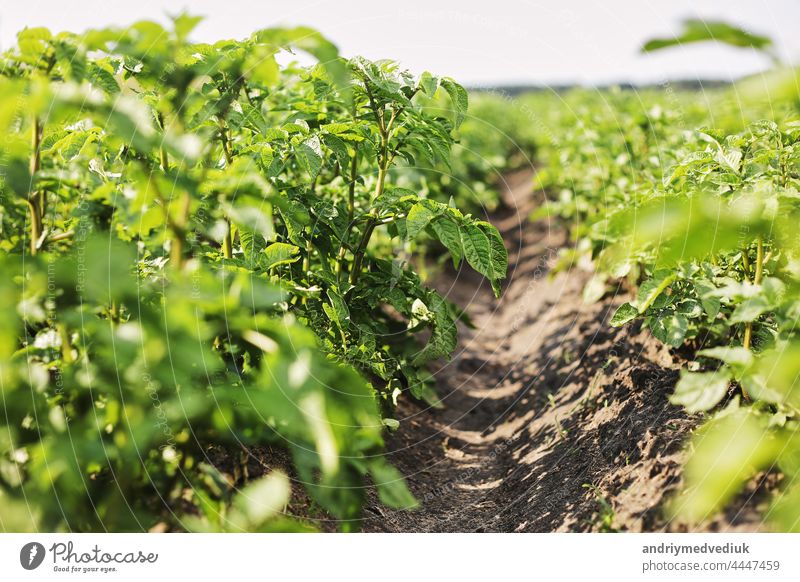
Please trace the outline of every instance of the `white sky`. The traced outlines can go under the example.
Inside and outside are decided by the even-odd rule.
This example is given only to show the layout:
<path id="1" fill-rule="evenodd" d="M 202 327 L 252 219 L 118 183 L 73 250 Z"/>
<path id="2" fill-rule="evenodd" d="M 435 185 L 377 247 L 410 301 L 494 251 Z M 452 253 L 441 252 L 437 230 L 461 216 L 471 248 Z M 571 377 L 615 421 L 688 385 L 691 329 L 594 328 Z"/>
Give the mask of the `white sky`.
<path id="1" fill-rule="evenodd" d="M 640 55 L 637 48 L 648 38 L 676 33 L 682 18 L 725 19 L 756 32 L 771 35 L 776 41 L 779 54 L 793 61 L 800 60 L 800 3 L 796 0 L 555 0 L 401 0 L 392 3 L 375 0 L 260 0 L 0 0 L 0 47 L 7 48 L 24 26 L 47 26 L 54 30 L 80 30 L 112 24 L 123 25 L 142 18 L 164 21 L 166 16 L 190 7 L 190 13 L 206 16 L 193 37 L 200 41 L 245 37 L 253 30 L 281 24 L 313 26 L 334 41 L 346 57 L 359 54 L 369 58 L 393 58 L 417 73 L 427 69 L 470 85 L 522 83 L 601 83 L 621 81 L 641 82 L 685 78 L 735 78 L 765 69 L 769 62 L 751 51 L 713 45 L 694 45 L 650 55 Z"/>

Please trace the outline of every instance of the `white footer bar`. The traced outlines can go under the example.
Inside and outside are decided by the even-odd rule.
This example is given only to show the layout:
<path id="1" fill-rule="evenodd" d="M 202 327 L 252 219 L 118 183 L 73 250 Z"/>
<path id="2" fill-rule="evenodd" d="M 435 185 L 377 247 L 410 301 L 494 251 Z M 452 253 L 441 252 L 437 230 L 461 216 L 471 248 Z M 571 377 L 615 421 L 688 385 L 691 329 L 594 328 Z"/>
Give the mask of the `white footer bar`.
<path id="1" fill-rule="evenodd" d="M 335 534 L 0 534 L 0 580 L 50 580 L 83 579 L 123 581 L 166 580 L 168 576 L 200 576 L 199 580 L 245 581 L 255 576 L 260 580 L 407 582 L 414 580 L 455 580 L 459 582 L 520 579 L 524 580 L 577 579 L 620 582 L 628 580 L 800 580 L 800 535 L 778 534 Z"/>

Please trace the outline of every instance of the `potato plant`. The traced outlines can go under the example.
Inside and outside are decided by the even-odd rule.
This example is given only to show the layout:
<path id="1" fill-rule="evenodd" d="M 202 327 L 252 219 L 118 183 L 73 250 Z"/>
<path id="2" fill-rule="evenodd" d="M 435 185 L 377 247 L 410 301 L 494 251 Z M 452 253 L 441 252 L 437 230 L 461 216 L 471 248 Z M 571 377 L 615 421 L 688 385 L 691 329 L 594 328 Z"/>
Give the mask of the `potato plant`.
<path id="1" fill-rule="evenodd" d="M 0 422 L 0 523 L 5 530 L 133 531 L 160 528 L 204 531 L 283 530 L 307 527 L 282 512 L 289 498 L 287 477 L 277 471 L 244 487 L 249 446 L 266 445 L 290 451 L 292 475 L 322 510 L 339 519 L 343 530 L 357 528 L 366 485 L 374 483 L 383 504 L 408 510 L 416 505 L 399 472 L 382 457 L 383 437 L 397 399 L 406 395 L 439 405 L 427 365 L 455 350 L 458 310 L 422 280 L 414 269 L 413 252 L 432 238 L 448 251 L 455 265 L 464 260 L 500 292 L 508 254 L 496 229 L 442 200 L 396 185 L 410 166 L 425 168 L 445 163 L 467 109 L 467 92 L 451 78 L 409 74 L 390 61 L 344 60 L 328 40 L 309 28 L 259 30 L 246 40 L 199 44 L 188 40 L 198 19 L 182 15 L 169 28 L 143 21 L 126 28 L 55 34 L 41 27 L 20 32 L 17 46 L 0 56 L 1 193 L 0 242 L 3 253 L 0 384 L 4 413 Z M 316 66 L 278 65 L 275 54 L 286 49 L 307 52 L 320 62 Z M 241 461 L 232 475 L 215 467 L 210 449 L 222 445 Z M 428 106 L 447 99 L 446 109 Z"/>
<path id="2" fill-rule="evenodd" d="M 686 486 L 669 507 L 672 515 L 696 522 L 709 518 L 734 498 L 745 482 L 764 470 L 782 472 L 784 487 L 767 514 L 777 529 L 796 532 L 800 515 L 800 490 L 796 485 L 800 412 L 797 320 L 800 306 L 797 235 L 800 146 L 797 116 L 796 70 L 782 70 L 767 78 L 768 90 L 779 98 L 765 107 L 765 96 L 746 84 L 716 95 L 707 112 L 687 105 L 684 95 L 642 94 L 572 95 L 583 107 L 553 116 L 560 147 L 540 145 L 541 157 L 548 162 L 538 182 L 555 194 L 553 202 L 540 209 L 539 216 L 557 216 L 570 227 L 576 246 L 562 258 L 565 266 L 583 254 L 594 260 L 596 273 L 585 289 L 584 298 L 591 302 L 605 295 L 611 282 L 621 282 L 632 290 L 632 299 L 620 305 L 609 321 L 615 327 L 638 321 L 658 339 L 689 359 L 670 401 L 708 419 L 695 436 L 686 470 Z M 743 129 L 712 129 L 717 103 L 741 103 L 739 114 L 758 112 Z M 749 37 L 729 27 L 720 27 L 735 43 L 750 43 Z M 689 41 L 697 40 L 698 29 L 689 25 Z M 672 44 L 661 40 L 646 47 L 651 50 Z M 756 49 L 770 45 L 759 37 Z M 734 101 L 734 90 L 744 101 Z"/>

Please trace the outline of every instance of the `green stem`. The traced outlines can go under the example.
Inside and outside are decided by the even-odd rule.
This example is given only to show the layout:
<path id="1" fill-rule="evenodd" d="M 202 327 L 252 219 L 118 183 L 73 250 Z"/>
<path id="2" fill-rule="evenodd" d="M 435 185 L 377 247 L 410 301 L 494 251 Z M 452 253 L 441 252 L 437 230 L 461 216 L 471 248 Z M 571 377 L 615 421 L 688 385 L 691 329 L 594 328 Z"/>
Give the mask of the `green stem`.
<path id="1" fill-rule="evenodd" d="M 368 220 L 360 242 L 354 254 L 354 259 L 352 269 L 350 275 L 350 283 L 355 286 L 361 274 L 363 259 L 370 239 L 377 224 L 377 208 L 371 208 Z M 384 156 L 378 174 L 377 182 L 373 199 L 377 199 L 383 193 L 385 179 L 387 174 L 387 168 L 384 162 L 385 158 Z"/>
<path id="2" fill-rule="evenodd" d="M 388 144 L 391 130 L 387 126 L 382 113 L 378 108 L 374 97 L 369 89 L 369 84 L 366 82 L 365 86 L 367 90 L 371 106 L 378 122 L 380 134 L 380 149 L 378 153 L 378 173 L 376 186 L 372 200 L 376 200 L 382 195 L 386 178 L 391 160 L 388 153 Z M 378 223 L 377 216 L 377 208 L 373 207 L 370 211 L 368 220 L 363 234 L 355 253 L 350 278 L 351 285 L 355 285 L 360 277 L 364 256 L 371 237 Z M 394 122 L 394 112 L 390 121 Z"/>
<path id="3" fill-rule="evenodd" d="M 169 168 L 169 163 L 168 154 L 164 145 L 162 145 L 159 152 L 160 154 L 160 166 L 163 172 L 167 172 Z M 164 118 L 162 114 L 158 112 L 157 117 L 158 121 L 164 134 L 166 133 L 166 130 Z M 163 144 L 163 138 L 162 141 Z"/>
<path id="4" fill-rule="evenodd" d="M 351 159 L 350 168 L 350 176 L 348 198 L 348 215 L 347 228 L 343 237 L 340 249 L 338 254 L 336 266 L 336 272 L 338 275 L 342 271 L 346 255 L 347 245 L 353 226 L 355 198 L 355 188 L 357 176 L 357 158 L 358 154 L 357 149 Z"/>
<path id="5" fill-rule="evenodd" d="M 226 128 L 220 120 L 220 139 L 223 147 L 223 151 L 226 162 L 226 169 L 229 169 L 233 162 L 233 153 L 230 146 L 230 143 Z M 222 242 L 222 250 L 224 258 L 228 259 L 232 259 L 232 249 L 231 222 L 226 216 L 225 220 L 227 228 L 226 234 Z"/>
<path id="6" fill-rule="evenodd" d="M 168 154 L 165 148 L 163 146 L 160 150 L 160 166 L 162 170 L 166 173 L 169 169 L 169 163 Z"/>
<path id="7" fill-rule="evenodd" d="M 30 193 L 29 197 L 27 201 L 29 207 L 31 219 L 30 234 L 31 239 L 30 244 L 31 255 L 36 255 L 38 251 L 38 243 L 43 231 L 43 218 L 45 214 L 46 196 L 44 191 L 35 191 Z M 32 125 L 31 141 L 32 151 L 29 169 L 32 180 L 35 179 L 35 175 L 39 171 L 41 163 L 41 141 L 42 129 L 40 121 L 38 117 L 34 117 Z"/>
<path id="8" fill-rule="evenodd" d="M 75 230 L 70 230 L 64 232 L 48 236 L 45 242 L 48 243 L 61 241 L 71 239 L 75 234 Z"/>
<path id="9" fill-rule="evenodd" d="M 30 163 L 30 174 L 33 179 L 39 170 L 41 165 L 41 146 L 42 126 L 38 117 L 34 117 L 32 128 L 31 142 L 32 148 L 32 153 Z M 44 191 L 39 191 L 32 194 L 37 200 L 37 206 L 41 218 L 46 214 L 46 195 Z"/>
<path id="10" fill-rule="evenodd" d="M 376 187 L 373 199 L 374 200 L 378 199 L 382 194 L 384 189 L 384 184 L 387 172 L 387 169 L 383 167 L 379 169 Z"/>
<path id="11" fill-rule="evenodd" d="M 29 208 L 30 220 L 30 248 L 32 256 L 38 254 L 38 242 L 42 233 L 42 219 L 38 204 L 38 197 L 34 196 L 28 199 L 27 202 Z"/>
<path id="12" fill-rule="evenodd" d="M 760 285 L 762 280 L 763 274 L 764 252 L 764 246 L 763 239 L 760 235 L 757 240 L 757 254 L 755 275 L 754 282 L 755 285 Z"/>
<path id="13" fill-rule="evenodd" d="M 231 225 L 230 221 L 226 217 L 225 221 L 227 229 L 222 242 L 222 252 L 225 259 L 232 259 L 232 244 Z"/>
<path id="14" fill-rule="evenodd" d="M 763 277 L 764 251 L 763 237 L 759 236 L 757 239 L 757 253 L 754 278 L 753 281 L 754 285 L 760 285 Z M 743 347 L 746 349 L 750 349 L 752 340 L 753 321 L 745 323 L 743 342 Z"/>
<path id="15" fill-rule="evenodd" d="M 311 255 L 313 250 L 312 237 L 312 233 L 313 232 L 309 231 L 305 244 L 305 254 L 302 265 L 303 274 L 306 276 L 310 269 L 310 263 Z"/>
<path id="16" fill-rule="evenodd" d="M 350 282 L 353 286 L 357 283 L 361 273 L 363 260 L 367 246 L 377 223 L 375 216 L 374 208 L 370 213 L 370 215 L 360 242 L 354 254 L 353 266 L 350 275 Z"/>
<path id="17" fill-rule="evenodd" d="M 184 263 L 184 251 L 186 230 L 189 220 L 191 205 L 191 199 L 188 192 L 183 192 L 180 202 L 181 206 L 179 213 L 178 219 L 173 230 L 173 242 L 171 250 L 171 255 L 172 261 L 176 268 L 181 268 Z"/>
<path id="18" fill-rule="evenodd" d="M 57 326 L 60 339 L 61 339 L 61 349 L 62 359 L 64 363 L 72 363 L 74 359 L 71 348 L 69 332 L 64 324 L 60 324 Z"/>

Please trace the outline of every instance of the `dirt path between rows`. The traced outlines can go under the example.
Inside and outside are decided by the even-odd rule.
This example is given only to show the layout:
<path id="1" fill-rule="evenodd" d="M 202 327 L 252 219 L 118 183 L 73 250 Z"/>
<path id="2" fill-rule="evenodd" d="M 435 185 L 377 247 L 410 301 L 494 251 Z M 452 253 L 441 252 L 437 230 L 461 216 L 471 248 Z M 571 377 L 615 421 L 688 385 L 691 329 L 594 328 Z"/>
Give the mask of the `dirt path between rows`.
<path id="1" fill-rule="evenodd" d="M 505 210 L 489 218 L 501 231 L 510 253 L 509 282 L 501 300 L 495 301 L 489 288 L 467 268 L 442 275 L 436 286 L 453 302 L 466 308 L 476 328 L 461 328 L 461 344 L 453 359 L 435 371 L 444 408 L 436 410 L 405 401 L 398 410 L 401 427 L 389 440 L 389 460 L 402 471 L 422 507 L 415 512 L 390 511 L 373 500 L 366 508 L 364 527 L 366 531 L 419 532 L 523 531 L 527 532 L 624 530 L 631 531 L 685 530 L 686 526 L 665 520 L 664 502 L 679 487 L 684 443 L 698 422 L 667 402 L 679 372 L 673 356 L 647 334 L 631 327 L 615 331 L 604 323 L 626 298 L 621 290 L 590 306 L 582 300 L 582 287 L 592 273 L 579 264 L 550 276 L 558 251 L 567 244 L 564 231 L 545 222 L 531 223 L 527 216 L 543 196 L 532 191 L 533 171 L 522 171 L 506 177 L 504 192 Z M 757 509 L 765 502 L 757 482 L 728 513 L 703 526 L 703 530 L 754 530 L 761 524 Z"/>

